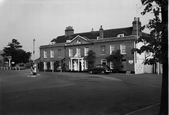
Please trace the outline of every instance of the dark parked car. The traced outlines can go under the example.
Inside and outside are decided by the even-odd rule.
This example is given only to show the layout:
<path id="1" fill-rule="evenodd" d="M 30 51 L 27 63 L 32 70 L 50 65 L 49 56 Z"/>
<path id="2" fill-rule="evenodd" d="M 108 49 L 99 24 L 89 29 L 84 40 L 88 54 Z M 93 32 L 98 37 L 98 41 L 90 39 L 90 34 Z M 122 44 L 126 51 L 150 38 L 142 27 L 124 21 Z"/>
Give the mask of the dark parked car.
<path id="1" fill-rule="evenodd" d="M 107 73 L 107 74 L 111 73 L 111 70 L 109 66 L 101 64 L 96 65 L 94 68 L 88 70 L 89 73 L 94 73 L 92 74 L 101 73 L 102 74 Z"/>

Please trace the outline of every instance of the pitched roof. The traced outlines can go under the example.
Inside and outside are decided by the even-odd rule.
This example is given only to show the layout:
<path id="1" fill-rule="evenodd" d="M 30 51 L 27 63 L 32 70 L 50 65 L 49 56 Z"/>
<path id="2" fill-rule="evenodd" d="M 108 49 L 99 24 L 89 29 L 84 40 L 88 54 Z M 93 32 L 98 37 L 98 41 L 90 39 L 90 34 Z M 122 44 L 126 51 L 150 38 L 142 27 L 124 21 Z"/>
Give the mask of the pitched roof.
<path id="1" fill-rule="evenodd" d="M 66 37 L 65 35 L 59 36 L 55 39 L 51 40 L 51 42 L 62 43 L 66 42 L 66 40 L 70 40 L 77 36 L 78 35 L 83 36 L 81 37 L 86 37 L 90 39 L 97 39 L 97 38 L 99 35 L 99 31 L 89 31 L 91 32 L 77 33 L 76 33 L 72 35 Z M 104 38 L 117 37 L 118 34 L 124 34 L 126 36 L 132 35 L 132 27 L 128 27 L 124 28 L 112 29 L 104 30 L 103 34 L 104 32 Z"/>

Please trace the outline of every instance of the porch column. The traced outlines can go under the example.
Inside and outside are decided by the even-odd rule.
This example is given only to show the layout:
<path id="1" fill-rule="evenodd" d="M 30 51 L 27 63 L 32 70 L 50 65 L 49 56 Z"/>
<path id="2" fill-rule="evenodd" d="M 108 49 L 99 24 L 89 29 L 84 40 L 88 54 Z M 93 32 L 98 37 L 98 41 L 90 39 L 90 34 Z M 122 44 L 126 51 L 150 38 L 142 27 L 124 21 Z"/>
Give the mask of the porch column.
<path id="1" fill-rule="evenodd" d="M 77 59 L 78 61 L 78 63 L 77 66 L 79 72 L 79 59 Z"/>
<path id="2" fill-rule="evenodd" d="M 70 66 L 72 72 L 72 59 L 70 59 L 71 61 L 70 62 Z"/>
<path id="3" fill-rule="evenodd" d="M 81 65 L 80 65 L 82 69 L 83 72 L 84 68 L 84 60 L 82 58 L 81 63 Z"/>

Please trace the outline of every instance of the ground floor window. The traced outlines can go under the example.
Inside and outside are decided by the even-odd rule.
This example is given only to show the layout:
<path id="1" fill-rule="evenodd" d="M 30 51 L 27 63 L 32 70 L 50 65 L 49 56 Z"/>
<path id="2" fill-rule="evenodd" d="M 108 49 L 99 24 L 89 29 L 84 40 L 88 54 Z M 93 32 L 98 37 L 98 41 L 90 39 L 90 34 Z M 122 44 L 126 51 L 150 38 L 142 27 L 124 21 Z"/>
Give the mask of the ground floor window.
<path id="1" fill-rule="evenodd" d="M 54 62 L 51 61 L 50 64 L 50 69 L 53 70 L 54 70 Z"/>
<path id="2" fill-rule="evenodd" d="M 101 64 L 106 65 L 107 65 L 107 60 L 105 59 L 101 59 Z"/>
<path id="3" fill-rule="evenodd" d="M 87 69 L 88 69 L 87 60 L 84 60 L 84 68 Z"/>
<path id="4" fill-rule="evenodd" d="M 110 62 L 110 69 L 111 69 L 115 68 L 113 66 L 113 62 Z"/>

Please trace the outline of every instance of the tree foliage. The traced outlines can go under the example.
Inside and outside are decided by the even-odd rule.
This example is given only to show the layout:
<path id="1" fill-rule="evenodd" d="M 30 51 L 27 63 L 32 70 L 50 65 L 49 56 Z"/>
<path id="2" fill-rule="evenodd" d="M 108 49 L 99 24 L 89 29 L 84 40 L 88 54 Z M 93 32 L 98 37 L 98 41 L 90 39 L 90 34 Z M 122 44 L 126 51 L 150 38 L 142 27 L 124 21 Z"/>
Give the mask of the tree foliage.
<path id="1" fill-rule="evenodd" d="M 19 42 L 15 39 L 14 40 L 13 38 L 11 43 L 8 43 L 7 47 L 4 47 L 3 52 L 5 52 L 1 55 L 4 57 L 5 61 L 9 60 L 7 58 L 7 56 L 12 56 L 12 60 L 10 61 L 15 62 L 15 64 L 21 63 L 25 63 L 29 62 L 29 61 L 31 57 L 31 52 L 27 52 L 20 48 L 22 48 L 22 47 Z"/>
<path id="2" fill-rule="evenodd" d="M 56 60 L 54 63 L 54 71 L 57 71 L 60 64 L 60 61 Z"/>
<path id="3" fill-rule="evenodd" d="M 122 61 L 123 57 L 123 55 L 121 55 L 120 50 L 115 50 L 117 51 L 113 51 L 112 54 L 107 57 L 106 58 L 108 62 L 112 62 L 113 64 L 113 69 L 116 71 L 120 71 L 123 67 Z"/>
<path id="4" fill-rule="evenodd" d="M 40 61 L 39 64 L 39 71 L 43 71 L 44 69 L 44 65 L 42 61 Z"/>
<path id="5" fill-rule="evenodd" d="M 154 14 L 154 18 L 149 20 L 149 22 L 145 27 L 149 28 L 150 32 L 150 36 L 148 38 L 146 37 L 144 38 L 142 37 L 138 39 L 138 42 L 141 42 L 140 41 L 145 43 L 145 46 L 141 47 L 140 49 L 136 49 L 139 53 L 146 52 L 151 52 L 152 54 L 151 58 L 147 58 L 145 62 L 145 63 L 152 64 L 158 62 L 162 63 L 163 65 L 162 85 L 161 100 L 160 115 L 168 115 L 168 0 L 141 0 L 142 3 L 145 7 L 143 12 L 142 13 L 143 15 L 147 13 L 151 12 Z"/>
<path id="6" fill-rule="evenodd" d="M 139 49 L 134 49 L 140 54 L 144 52 L 150 53 L 150 52 L 152 53 L 151 57 L 147 57 L 145 60 L 145 64 L 153 64 L 157 62 L 163 63 L 165 61 L 163 57 L 168 55 L 167 54 L 167 53 L 162 52 L 162 45 L 167 45 L 162 42 L 162 39 L 167 39 L 162 36 L 166 36 L 163 31 L 168 31 L 168 29 L 162 20 L 161 16 L 162 10 L 168 10 L 167 5 L 168 7 L 168 3 L 167 0 L 141 0 L 142 4 L 145 5 L 145 8 L 143 12 L 142 13 L 143 15 L 149 12 L 153 13 L 154 14 L 154 18 L 149 20 L 149 22 L 148 24 L 143 26 L 143 28 L 147 27 L 150 31 L 150 35 L 145 37 L 141 36 L 138 40 L 138 42 L 142 42 L 145 44 Z M 168 41 L 166 40 L 165 40 L 166 42 Z"/>
<path id="7" fill-rule="evenodd" d="M 96 59 L 95 52 L 93 50 L 89 50 L 88 53 L 87 57 L 86 58 L 86 59 L 88 63 L 88 69 L 90 69 L 94 67 L 95 59 Z"/>

